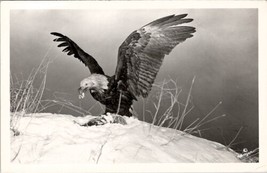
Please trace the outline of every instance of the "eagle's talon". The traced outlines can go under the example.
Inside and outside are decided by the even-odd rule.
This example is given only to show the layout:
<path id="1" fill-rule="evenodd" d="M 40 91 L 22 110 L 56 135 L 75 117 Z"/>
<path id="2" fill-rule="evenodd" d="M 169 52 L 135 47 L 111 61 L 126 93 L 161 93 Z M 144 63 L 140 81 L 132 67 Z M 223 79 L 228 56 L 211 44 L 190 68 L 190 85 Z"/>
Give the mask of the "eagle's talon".
<path id="1" fill-rule="evenodd" d="M 107 123 L 102 121 L 103 120 L 102 117 L 96 117 L 98 118 L 94 118 L 90 120 L 86 123 L 81 125 L 82 126 L 86 126 L 86 127 L 90 126 L 94 126 L 103 125 Z"/>
<path id="2" fill-rule="evenodd" d="M 127 123 L 123 116 L 115 114 L 111 114 L 107 113 L 106 115 L 102 115 L 95 118 L 91 119 L 86 123 L 81 125 L 82 126 L 87 126 L 85 127 L 91 126 L 95 126 L 104 125 L 109 123 L 113 123 L 118 124 L 126 125 Z"/>

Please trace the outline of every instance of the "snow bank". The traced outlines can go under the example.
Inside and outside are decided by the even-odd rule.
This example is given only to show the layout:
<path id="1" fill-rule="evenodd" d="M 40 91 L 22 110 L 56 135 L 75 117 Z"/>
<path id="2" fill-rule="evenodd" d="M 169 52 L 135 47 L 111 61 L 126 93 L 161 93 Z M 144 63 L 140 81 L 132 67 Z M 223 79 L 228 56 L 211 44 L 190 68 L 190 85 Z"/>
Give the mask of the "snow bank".
<path id="1" fill-rule="evenodd" d="M 20 119 L 19 126 L 20 135 L 14 136 L 11 132 L 11 159 L 15 158 L 13 163 L 105 163 L 156 163 L 160 162 L 167 163 L 216 162 L 241 162 L 236 157 L 237 153 L 225 149 L 223 145 L 187 134 L 177 130 L 153 126 L 149 124 L 133 118 L 126 118 L 128 125 L 114 124 L 108 124 L 101 126 L 83 127 L 78 124 L 87 121 L 93 116 L 79 117 L 74 117 L 70 115 L 43 113 L 28 115 Z"/>

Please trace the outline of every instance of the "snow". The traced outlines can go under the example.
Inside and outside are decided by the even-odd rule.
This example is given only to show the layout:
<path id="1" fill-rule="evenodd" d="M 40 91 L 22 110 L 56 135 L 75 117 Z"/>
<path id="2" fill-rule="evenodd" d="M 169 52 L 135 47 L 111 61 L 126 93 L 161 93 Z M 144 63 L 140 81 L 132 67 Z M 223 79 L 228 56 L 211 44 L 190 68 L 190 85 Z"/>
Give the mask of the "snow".
<path id="1" fill-rule="evenodd" d="M 138 120 L 134 118 L 125 118 L 128 125 L 116 124 L 106 124 L 102 126 L 96 126 L 86 127 L 78 125 L 86 122 L 94 116 L 76 117 L 69 115 L 45 113 L 40 114 L 29 114 L 21 118 L 18 127 L 19 135 L 15 135 L 11 132 L 11 159 L 14 159 L 12 163 L 43 163 L 48 164 L 69 163 L 73 164 L 78 163 L 90 163 L 94 164 L 99 163 L 193 163 L 197 162 L 201 163 L 206 162 L 210 163 L 221 162 L 226 163 L 241 162 L 237 157 L 237 153 L 228 149 L 221 144 L 187 134 L 173 129 L 155 126 Z"/>

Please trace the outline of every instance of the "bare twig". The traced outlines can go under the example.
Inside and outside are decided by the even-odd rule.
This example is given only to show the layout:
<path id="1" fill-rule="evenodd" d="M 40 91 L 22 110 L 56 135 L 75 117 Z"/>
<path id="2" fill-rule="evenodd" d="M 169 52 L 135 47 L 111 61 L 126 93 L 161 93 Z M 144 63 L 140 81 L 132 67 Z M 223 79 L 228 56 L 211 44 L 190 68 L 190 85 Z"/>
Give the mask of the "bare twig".
<path id="1" fill-rule="evenodd" d="M 230 143 L 225 147 L 230 148 L 235 140 L 236 140 L 243 128 L 243 126 L 241 126 L 237 133 Z"/>

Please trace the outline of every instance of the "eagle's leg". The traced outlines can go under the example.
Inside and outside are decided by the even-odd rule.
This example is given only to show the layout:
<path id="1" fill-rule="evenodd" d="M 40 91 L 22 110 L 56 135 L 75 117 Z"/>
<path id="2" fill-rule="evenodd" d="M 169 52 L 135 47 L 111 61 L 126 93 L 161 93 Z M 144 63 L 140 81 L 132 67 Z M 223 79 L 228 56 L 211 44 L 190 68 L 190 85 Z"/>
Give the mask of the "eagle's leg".
<path id="1" fill-rule="evenodd" d="M 85 126 L 102 125 L 109 123 L 114 123 L 123 124 L 123 125 L 127 124 L 125 118 L 124 120 L 124 116 L 131 117 L 132 115 L 132 109 L 133 99 L 130 94 L 124 91 L 120 90 L 120 91 L 116 93 L 115 97 L 114 97 L 107 102 L 105 104 L 106 107 L 105 114 L 97 117 L 90 120 L 85 124 L 81 126 Z"/>

